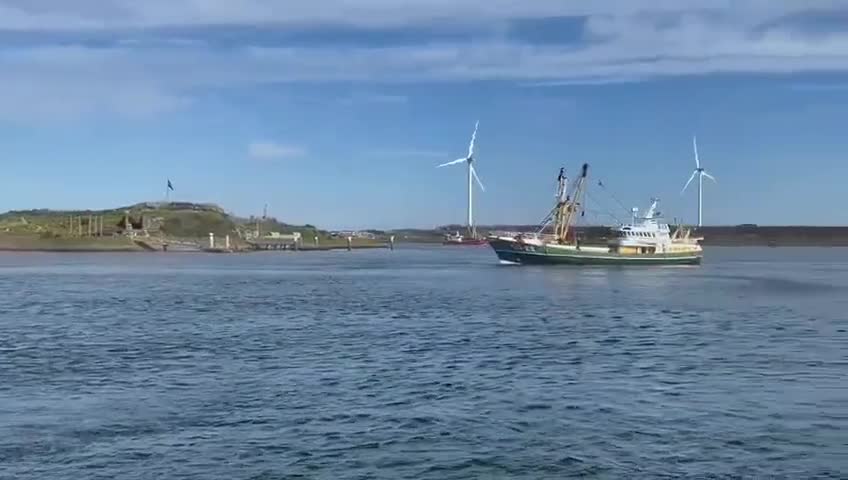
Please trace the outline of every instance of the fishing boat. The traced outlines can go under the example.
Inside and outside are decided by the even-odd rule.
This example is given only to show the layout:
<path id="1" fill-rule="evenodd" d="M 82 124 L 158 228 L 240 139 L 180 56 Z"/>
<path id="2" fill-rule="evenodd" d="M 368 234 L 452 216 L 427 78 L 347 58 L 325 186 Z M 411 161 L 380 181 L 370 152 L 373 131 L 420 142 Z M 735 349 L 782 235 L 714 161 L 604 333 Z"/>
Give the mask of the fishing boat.
<path id="1" fill-rule="evenodd" d="M 606 244 L 582 244 L 572 225 L 578 216 L 584 215 L 582 199 L 585 193 L 589 164 L 583 164 L 581 173 L 570 188 L 563 169 L 559 172 L 556 204 L 542 223 L 541 227 L 536 233 L 502 234 L 492 234 L 489 238 L 489 243 L 501 261 L 522 264 L 623 265 L 695 265 L 701 263 L 703 255 L 700 238 L 691 237 L 688 229 L 678 227 L 672 232 L 668 224 L 659 221 L 660 215 L 657 210 L 658 200 L 653 198 L 651 206 L 645 215 L 639 216 L 638 209 L 633 209 L 633 218 L 631 223 L 619 225 L 611 230 L 613 234 Z M 549 227 L 553 228 L 553 234 L 544 234 Z"/>

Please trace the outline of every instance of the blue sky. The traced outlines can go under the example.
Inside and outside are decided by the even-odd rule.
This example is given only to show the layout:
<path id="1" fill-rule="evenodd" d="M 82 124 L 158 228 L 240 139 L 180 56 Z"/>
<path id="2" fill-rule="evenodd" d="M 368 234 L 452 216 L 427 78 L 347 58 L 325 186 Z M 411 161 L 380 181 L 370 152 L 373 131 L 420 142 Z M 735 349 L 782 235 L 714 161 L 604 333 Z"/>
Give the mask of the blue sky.
<path id="1" fill-rule="evenodd" d="M 660 197 L 666 216 L 696 221 L 696 189 L 679 194 L 694 165 L 690 138 L 697 133 L 702 162 L 719 183 L 705 183 L 705 224 L 848 224 L 844 185 L 848 172 L 848 0 L 674 0 L 515 1 L 499 0 L 376 0 L 307 2 L 275 0 L 0 0 L 0 159 L 3 179 L 0 210 L 31 208 L 97 208 L 162 199 L 167 177 L 175 184 L 174 199 L 215 202 L 238 214 L 260 213 L 265 202 L 280 220 L 335 228 L 431 226 L 465 220 L 465 181 L 462 167 L 433 168 L 464 154 L 475 120 L 480 120 L 476 165 L 487 190 L 474 192 L 479 223 L 534 223 L 548 211 L 559 166 L 575 172 L 584 161 L 625 206 L 646 206 L 651 195 Z M 611 221 L 604 211 L 627 217 L 606 192 L 593 186 L 589 208 L 597 221 Z"/>

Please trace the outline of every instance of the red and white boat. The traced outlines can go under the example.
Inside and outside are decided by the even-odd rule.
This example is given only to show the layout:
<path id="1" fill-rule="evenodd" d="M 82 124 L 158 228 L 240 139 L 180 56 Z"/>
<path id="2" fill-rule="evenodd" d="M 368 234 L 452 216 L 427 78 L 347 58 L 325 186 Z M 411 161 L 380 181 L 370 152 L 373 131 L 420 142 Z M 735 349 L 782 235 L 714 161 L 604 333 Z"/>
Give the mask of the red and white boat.
<path id="1" fill-rule="evenodd" d="M 454 234 L 449 234 L 444 237 L 443 245 L 447 245 L 470 246 L 488 245 L 488 240 L 484 238 L 474 237 L 465 237 L 457 232 Z"/>

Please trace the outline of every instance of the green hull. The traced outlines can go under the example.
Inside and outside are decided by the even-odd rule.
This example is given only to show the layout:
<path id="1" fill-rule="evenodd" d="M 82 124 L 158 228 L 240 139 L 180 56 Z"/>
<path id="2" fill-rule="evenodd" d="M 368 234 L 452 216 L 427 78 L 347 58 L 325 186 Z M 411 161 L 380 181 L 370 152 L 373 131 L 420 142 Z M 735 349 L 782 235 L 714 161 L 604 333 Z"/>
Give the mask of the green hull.
<path id="1" fill-rule="evenodd" d="M 499 239 L 493 239 L 489 242 L 499 259 L 508 262 L 523 264 L 552 264 L 575 265 L 699 265 L 702 260 L 702 253 L 697 253 L 622 255 L 616 253 L 574 250 L 569 250 L 553 247 L 529 247 L 515 242 Z"/>

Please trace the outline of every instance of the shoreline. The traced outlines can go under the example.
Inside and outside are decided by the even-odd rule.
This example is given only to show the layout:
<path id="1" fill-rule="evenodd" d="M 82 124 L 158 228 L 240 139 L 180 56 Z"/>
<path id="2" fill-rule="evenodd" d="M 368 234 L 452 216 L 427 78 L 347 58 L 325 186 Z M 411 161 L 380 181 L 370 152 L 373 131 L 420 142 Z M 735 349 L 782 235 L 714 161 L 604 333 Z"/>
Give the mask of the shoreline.
<path id="1" fill-rule="evenodd" d="M 80 253 L 122 253 L 145 254 L 249 254 L 276 253 L 319 252 L 358 250 L 392 250 L 388 245 L 354 245 L 350 249 L 346 246 L 338 246 L 316 247 L 282 250 L 260 250 L 248 249 L 227 251 L 223 249 L 172 250 L 167 251 L 128 247 L 124 248 L 70 247 L 12 247 L 0 246 L 0 253 L 63 253 L 67 254 Z M 848 248 L 848 244 L 819 244 L 807 243 L 774 245 L 743 243 L 736 244 L 726 243 L 705 243 L 703 249 L 707 250 L 712 247 L 723 248 Z M 398 242 L 395 247 L 414 246 L 444 248 L 448 251 L 456 251 L 458 249 L 432 242 Z"/>
<path id="2" fill-rule="evenodd" d="M 98 242 L 90 242 L 86 244 L 68 245 L 57 245 L 55 241 L 47 245 L 38 245 L 39 242 L 19 242 L 11 244 L 0 241 L 0 252 L 39 253 L 141 253 L 164 254 L 251 254 L 271 252 L 285 252 L 289 253 L 304 252 L 337 251 L 358 250 L 391 249 L 390 244 L 354 244 L 349 247 L 345 245 L 302 246 L 298 248 L 276 249 L 230 248 L 232 249 L 203 247 L 171 249 L 165 250 L 147 245 L 139 245 L 138 243 L 118 245 L 97 245 Z"/>

